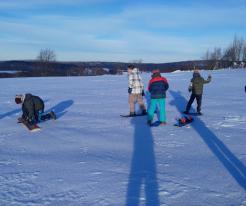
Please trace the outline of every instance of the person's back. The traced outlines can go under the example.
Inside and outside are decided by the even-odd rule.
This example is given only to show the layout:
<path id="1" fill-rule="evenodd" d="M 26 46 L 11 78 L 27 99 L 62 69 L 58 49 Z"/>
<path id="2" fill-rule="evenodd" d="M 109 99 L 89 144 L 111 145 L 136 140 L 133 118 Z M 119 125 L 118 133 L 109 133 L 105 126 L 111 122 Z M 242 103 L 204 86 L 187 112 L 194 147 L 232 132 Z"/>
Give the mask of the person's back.
<path id="1" fill-rule="evenodd" d="M 191 81 L 191 87 L 192 93 L 193 93 L 197 95 L 201 95 L 203 92 L 203 85 L 210 82 L 211 80 L 211 76 L 208 77 L 208 80 L 206 80 L 202 77 L 201 77 L 200 73 L 196 72 L 194 72 L 193 77 Z"/>
<path id="2" fill-rule="evenodd" d="M 166 78 L 159 76 L 152 78 L 149 83 L 149 89 L 148 87 L 150 94 L 151 92 L 151 98 L 153 99 L 166 98 L 166 91 L 168 88 L 169 87 Z"/>
<path id="3" fill-rule="evenodd" d="M 130 116 L 134 116 L 136 115 L 135 110 L 135 104 L 137 101 L 142 111 L 143 116 L 144 115 L 147 114 L 146 110 L 142 96 L 144 95 L 144 85 L 140 76 L 140 74 L 139 70 L 132 65 L 129 65 L 128 68 L 128 86 L 129 100 L 130 112 Z"/>
<path id="4" fill-rule="evenodd" d="M 26 110 L 28 110 L 28 112 L 31 112 L 33 110 L 35 112 L 40 111 L 44 111 L 44 103 L 42 99 L 40 97 L 32 95 L 33 94 L 26 94 L 24 100 L 22 107 Z"/>
<path id="5" fill-rule="evenodd" d="M 131 93 L 134 94 L 141 94 L 144 88 L 144 86 L 142 80 L 140 76 L 140 73 L 138 69 L 136 68 L 135 68 L 130 72 L 129 77 L 129 88 L 131 88 Z"/>
<path id="6" fill-rule="evenodd" d="M 201 76 L 198 70 L 195 70 L 193 74 L 193 78 L 191 79 L 191 83 L 189 87 L 189 91 L 192 92 L 192 93 L 186 107 L 186 110 L 183 112 L 186 114 L 188 114 L 192 104 L 195 99 L 196 99 L 197 103 L 197 113 L 201 115 L 202 114 L 201 111 L 202 98 L 203 90 L 203 85 L 210 82 L 211 80 L 211 76 L 209 75 L 207 80 L 206 80 L 202 77 Z"/>
<path id="7" fill-rule="evenodd" d="M 149 83 L 148 89 L 151 95 L 151 99 L 150 106 L 148 110 L 148 121 L 147 123 L 151 126 L 154 117 L 154 113 L 156 110 L 157 105 L 159 105 L 159 109 L 160 113 L 159 118 L 161 124 L 164 125 L 166 124 L 166 115 L 165 104 L 166 92 L 169 87 L 168 83 L 166 78 L 162 77 L 159 70 L 155 70 L 153 71 L 152 72 L 152 77 Z"/>

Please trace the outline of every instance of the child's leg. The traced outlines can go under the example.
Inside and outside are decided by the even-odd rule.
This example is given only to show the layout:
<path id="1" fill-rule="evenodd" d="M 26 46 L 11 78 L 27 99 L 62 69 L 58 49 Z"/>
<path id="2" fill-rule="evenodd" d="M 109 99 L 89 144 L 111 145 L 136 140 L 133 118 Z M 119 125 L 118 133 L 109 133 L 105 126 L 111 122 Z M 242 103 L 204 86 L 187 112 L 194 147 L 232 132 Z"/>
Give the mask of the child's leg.
<path id="1" fill-rule="evenodd" d="M 38 122 L 41 122 L 42 120 L 43 111 L 41 110 L 39 110 L 38 113 Z"/>
<path id="2" fill-rule="evenodd" d="M 135 109 L 136 95 L 134 94 L 129 94 L 129 101 L 130 113 L 135 113 Z"/>
<path id="3" fill-rule="evenodd" d="M 144 103 L 143 98 L 141 94 L 137 94 L 137 101 L 139 105 L 139 106 L 141 109 L 141 110 L 146 112 L 146 108 Z"/>
<path id="4" fill-rule="evenodd" d="M 151 99 L 150 108 L 149 106 L 148 115 L 148 120 L 152 121 L 154 117 L 154 113 L 156 108 L 157 100 L 158 99 Z"/>
<path id="5" fill-rule="evenodd" d="M 159 107 L 160 111 L 160 122 L 166 122 L 166 115 L 165 102 L 165 98 L 161 98 L 163 99 L 157 99 L 159 100 L 158 103 L 159 101 L 159 105 L 160 109 Z"/>

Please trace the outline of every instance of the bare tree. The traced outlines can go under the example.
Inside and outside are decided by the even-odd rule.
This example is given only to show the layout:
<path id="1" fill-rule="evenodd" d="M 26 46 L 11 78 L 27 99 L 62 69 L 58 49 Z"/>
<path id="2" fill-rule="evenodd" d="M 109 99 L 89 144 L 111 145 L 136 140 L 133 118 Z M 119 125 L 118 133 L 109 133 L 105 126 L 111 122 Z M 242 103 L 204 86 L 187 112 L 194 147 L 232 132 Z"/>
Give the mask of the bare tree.
<path id="1" fill-rule="evenodd" d="M 243 48 L 245 43 L 243 38 L 239 38 L 236 36 L 235 36 L 233 41 L 229 47 L 225 50 L 224 56 L 224 60 L 226 60 L 236 62 L 241 61 L 243 57 Z"/>
<path id="2" fill-rule="evenodd" d="M 210 60 L 210 53 L 209 49 L 208 49 L 202 58 L 202 59 L 206 60 Z"/>
<path id="3" fill-rule="evenodd" d="M 56 60 L 56 56 L 54 51 L 50 49 L 46 48 L 48 49 L 41 49 L 37 57 L 37 68 L 39 73 L 43 76 L 47 76 L 51 74 L 53 72 L 54 68 L 54 64 L 53 64 Z"/>
<path id="4" fill-rule="evenodd" d="M 210 60 L 215 60 L 216 61 L 221 60 L 222 56 L 221 48 L 215 47 L 214 50 L 210 55 Z"/>
<path id="5" fill-rule="evenodd" d="M 142 64 L 143 62 L 144 61 L 140 58 L 141 59 L 135 59 L 130 61 L 130 63 L 135 64 Z"/>
<path id="6" fill-rule="evenodd" d="M 244 39 L 243 38 L 239 38 L 236 36 L 235 35 L 233 42 L 233 46 L 235 53 L 235 61 L 239 61 L 241 60 L 244 43 Z"/>
<path id="7" fill-rule="evenodd" d="M 242 51 L 242 61 L 246 62 L 246 42 L 244 42 L 244 45 Z"/>
<path id="8" fill-rule="evenodd" d="M 44 49 L 41 49 L 38 56 L 37 55 L 37 60 L 41 62 L 55 62 L 56 60 L 56 56 L 54 51 L 48 48 Z"/>

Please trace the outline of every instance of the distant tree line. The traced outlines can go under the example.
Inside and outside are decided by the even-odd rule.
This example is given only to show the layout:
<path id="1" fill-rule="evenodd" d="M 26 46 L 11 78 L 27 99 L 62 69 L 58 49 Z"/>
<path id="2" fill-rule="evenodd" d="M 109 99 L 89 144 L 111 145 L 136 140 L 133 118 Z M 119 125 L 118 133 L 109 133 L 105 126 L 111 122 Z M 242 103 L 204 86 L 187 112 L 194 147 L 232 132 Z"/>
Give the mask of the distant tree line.
<path id="1" fill-rule="evenodd" d="M 233 40 L 226 49 L 223 50 L 219 47 L 215 47 L 212 51 L 208 50 L 206 52 L 203 59 L 209 61 L 210 61 L 210 65 L 211 69 L 223 68 L 228 67 L 245 67 L 246 65 L 246 42 L 243 37 L 239 37 L 235 35 Z"/>

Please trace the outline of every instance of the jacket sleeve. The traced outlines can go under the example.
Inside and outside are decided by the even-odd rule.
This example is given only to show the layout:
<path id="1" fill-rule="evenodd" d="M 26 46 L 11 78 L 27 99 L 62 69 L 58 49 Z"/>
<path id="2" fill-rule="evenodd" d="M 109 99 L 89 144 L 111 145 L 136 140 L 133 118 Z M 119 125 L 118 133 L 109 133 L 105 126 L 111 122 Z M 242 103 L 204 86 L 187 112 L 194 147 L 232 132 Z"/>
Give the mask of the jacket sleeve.
<path id="1" fill-rule="evenodd" d="M 128 80 L 128 88 L 133 88 L 133 75 L 129 75 Z"/>
<path id="2" fill-rule="evenodd" d="M 151 79 L 148 84 L 148 91 L 151 92 Z"/>
<path id="3" fill-rule="evenodd" d="M 212 77 L 210 76 L 208 76 L 207 80 L 202 79 L 204 80 L 203 83 L 205 84 L 211 82 Z"/>
<path id="4" fill-rule="evenodd" d="M 169 85 L 167 81 L 166 84 L 166 92 L 169 88 Z"/>
<path id="5" fill-rule="evenodd" d="M 34 109 L 34 105 L 33 101 L 29 100 L 29 101 L 24 104 L 26 105 L 23 105 L 24 109 L 23 108 L 24 112 L 23 115 L 25 115 L 25 118 L 28 118 L 28 120 L 32 120 L 35 119 Z"/>

